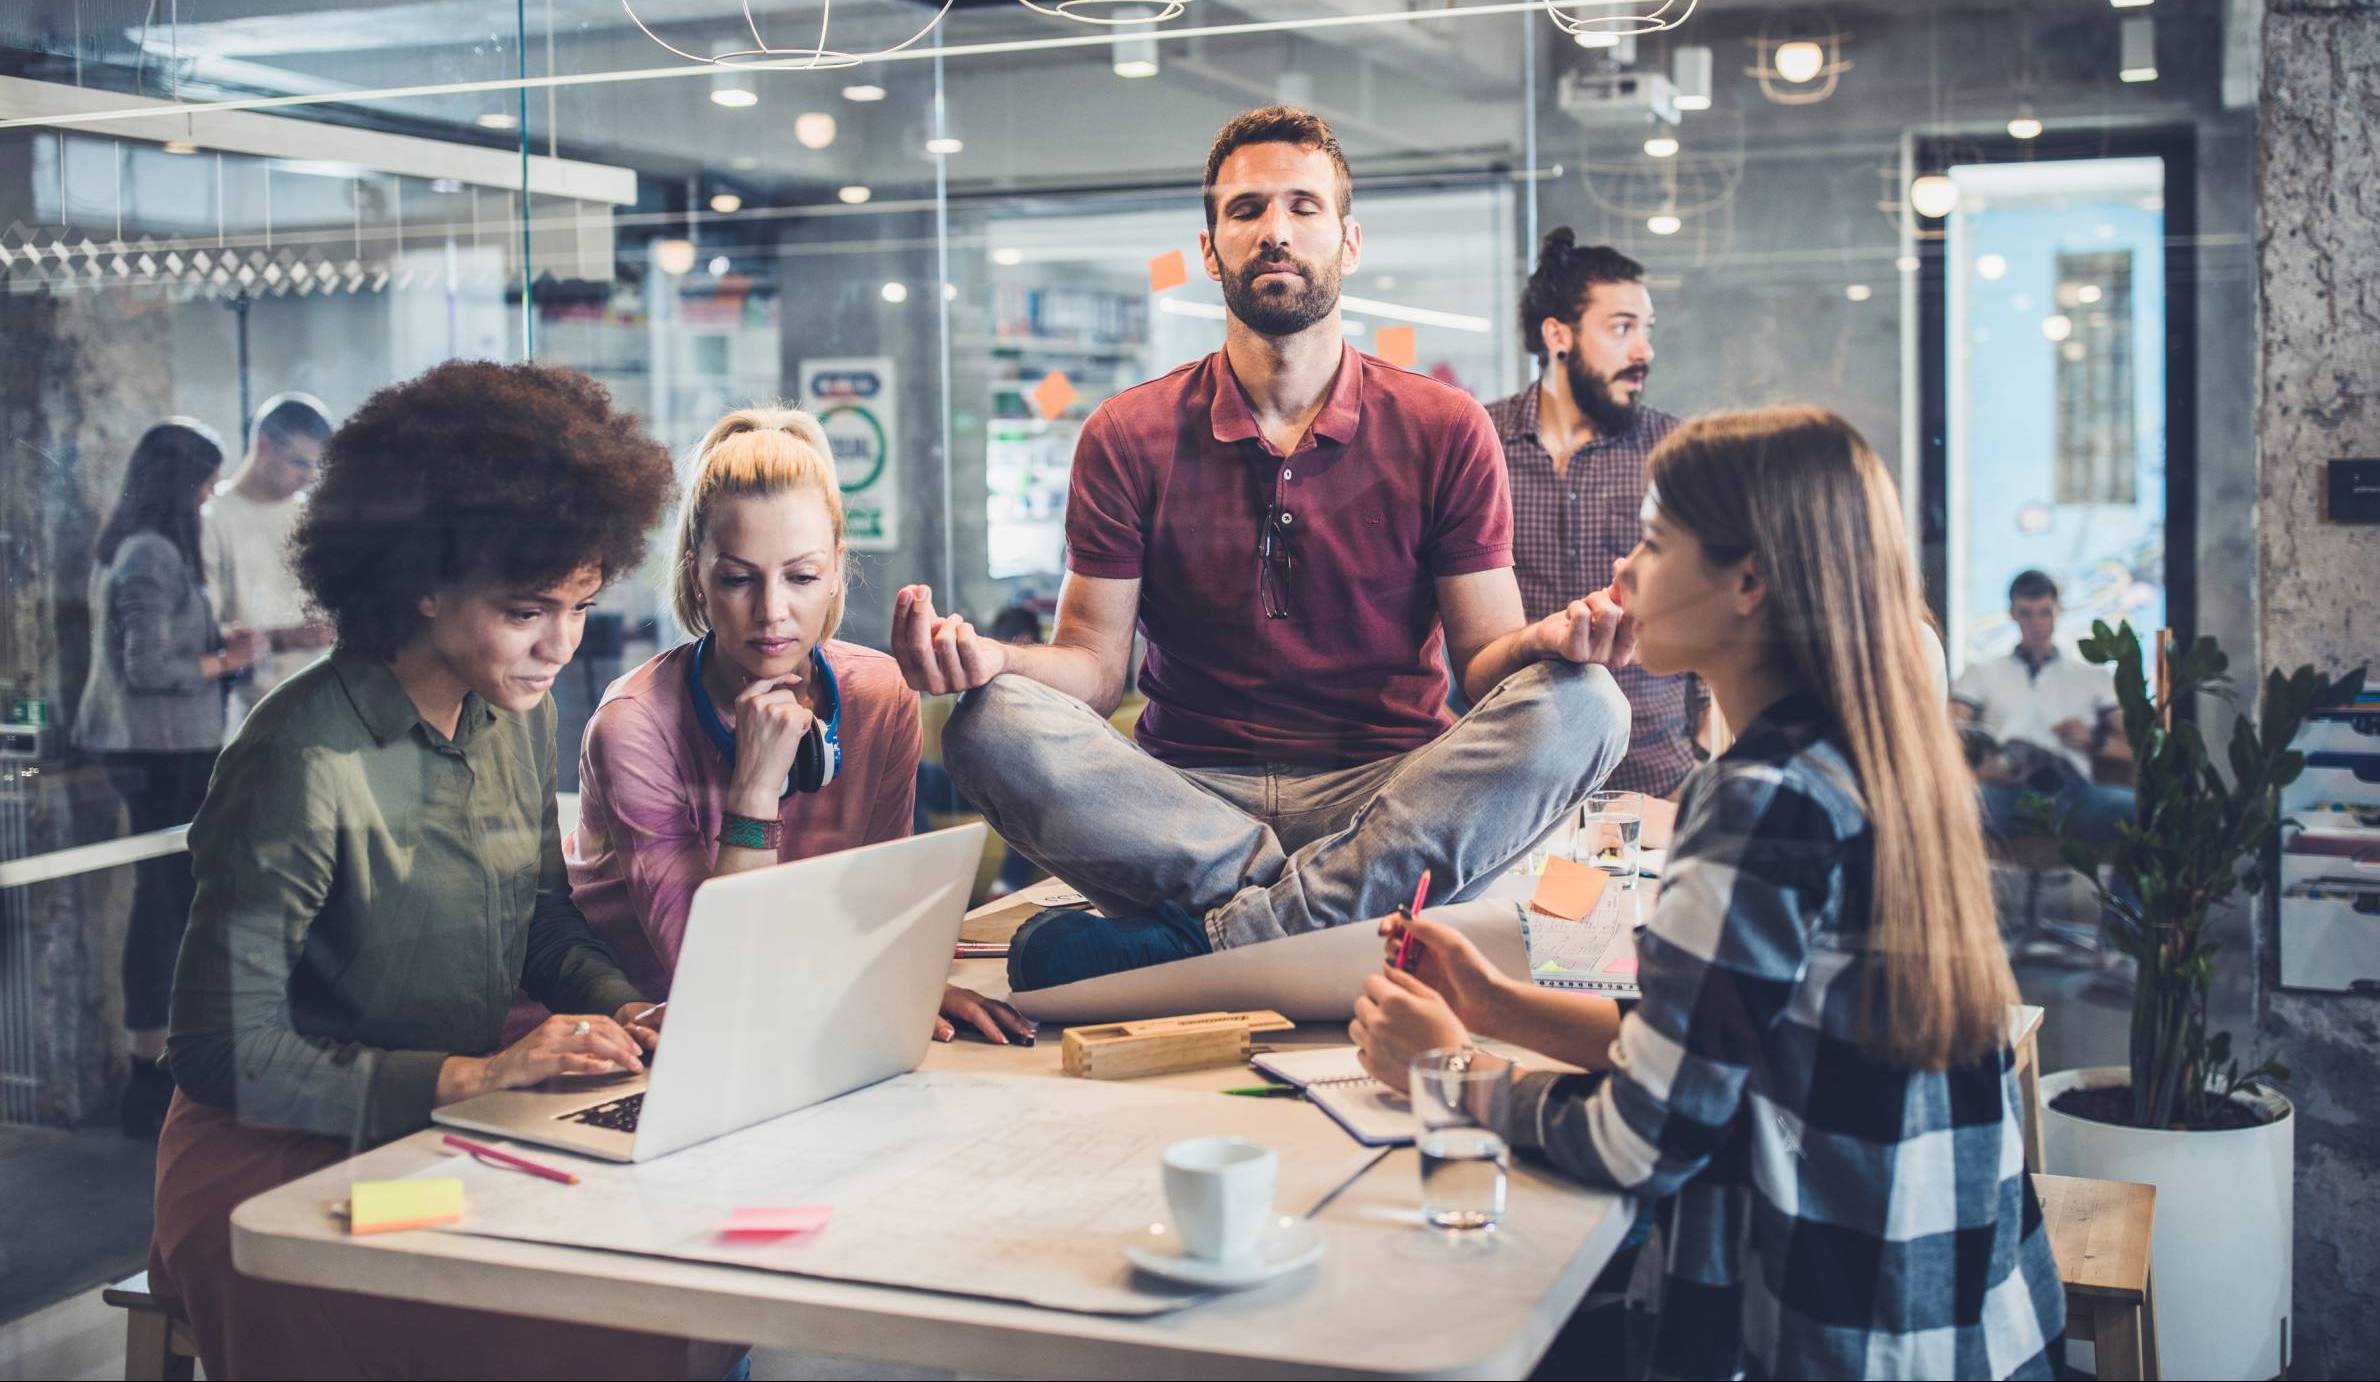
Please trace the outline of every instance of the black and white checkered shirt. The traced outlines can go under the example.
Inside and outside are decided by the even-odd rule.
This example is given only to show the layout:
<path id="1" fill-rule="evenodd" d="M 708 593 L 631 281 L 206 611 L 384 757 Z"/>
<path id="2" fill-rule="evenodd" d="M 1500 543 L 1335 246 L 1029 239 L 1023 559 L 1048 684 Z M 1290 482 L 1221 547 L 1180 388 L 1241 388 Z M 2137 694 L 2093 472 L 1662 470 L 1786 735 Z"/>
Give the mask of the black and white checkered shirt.
<path id="1" fill-rule="evenodd" d="M 1986 1378 L 2051 1377 L 2049 1346 L 2064 1328 L 2063 1292 L 2022 1155 L 2020 1100 L 2011 1051 L 1949 1072 L 1910 1071 L 1871 1059 L 1859 1049 L 1874 844 L 1856 782 L 1817 699 L 1798 692 L 1757 719 L 1722 757 L 1688 780 L 1656 910 L 1638 940 L 1642 1003 L 1622 1020 L 1608 1077 L 1530 1073 L 1517 1082 L 1511 1138 L 1582 1180 L 1669 1202 L 1655 1371 L 1683 1377 Z"/>
<path id="2" fill-rule="evenodd" d="M 1628 555 L 1640 539 L 1645 464 L 1654 447 L 1680 424 L 1676 416 L 1640 407 L 1636 426 L 1626 434 L 1599 438 L 1580 448 L 1560 475 L 1538 435 L 1539 387 L 1534 381 L 1517 394 L 1488 405 L 1487 411 L 1499 434 L 1510 480 L 1514 513 L 1514 561 L 1527 619 L 1538 620 L 1611 583 L 1613 562 Z M 1629 751 L 1604 785 L 1608 790 L 1633 790 L 1665 797 L 1675 791 L 1694 764 L 1692 675 L 1654 676 L 1638 666 L 1613 670 L 1633 709 Z"/>

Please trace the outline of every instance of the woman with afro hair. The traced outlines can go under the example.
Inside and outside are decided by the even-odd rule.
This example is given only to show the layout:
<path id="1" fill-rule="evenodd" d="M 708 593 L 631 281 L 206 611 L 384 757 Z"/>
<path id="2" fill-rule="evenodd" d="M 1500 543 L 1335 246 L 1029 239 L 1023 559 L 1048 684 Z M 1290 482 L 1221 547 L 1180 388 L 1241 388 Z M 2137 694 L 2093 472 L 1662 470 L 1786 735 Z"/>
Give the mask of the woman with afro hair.
<path id="1" fill-rule="evenodd" d="M 658 1025 L 630 1025 L 647 1004 L 571 903 L 556 816 L 553 680 L 576 652 L 589 606 L 607 581 L 634 566 L 673 489 L 668 453 L 582 374 L 537 366 L 454 361 L 374 395 L 330 440 L 312 499 L 293 539 L 293 569 L 338 636 L 333 653 L 274 688 L 225 747 L 188 839 L 197 889 L 172 996 L 168 1057 L 176 1089 L 158 1149 L 152 1287 L 186 1316 L 209 1377 L 395 1375 L 720 1377 L 743 1366 L 738 1348 L 385 1300 L 244 1278 L 231 1263 L 229 1215 L 246 1198 L 428 1125 L 434 1106 L 559 1075 L 641 1069 Z M 556 1013 L 517 1041 L 500 1045 L 503 1017 L 517 987 Z"/>

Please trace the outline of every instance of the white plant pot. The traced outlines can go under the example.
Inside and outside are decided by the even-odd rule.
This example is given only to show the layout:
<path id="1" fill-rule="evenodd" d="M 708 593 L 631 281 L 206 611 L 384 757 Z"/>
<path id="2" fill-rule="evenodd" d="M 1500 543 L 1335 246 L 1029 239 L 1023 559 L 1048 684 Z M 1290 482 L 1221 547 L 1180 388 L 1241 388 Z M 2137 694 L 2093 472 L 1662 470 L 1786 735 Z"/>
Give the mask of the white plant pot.
<path id="1" fill-rule="evenodd" d="M 2150 1184 L 2158 1190 L 2152 1244 L 2152 1281 L 2159 1359 L 2164 1377 L 2259 1380 L 2283 1375 L 2287 1366 L 2292 1295 L 2294 1115 L 2288 1100 L 2268 1091 L 2239 1097 L 2279 1118 L 2259 1126 L 2237 1130 L 2180 1132 L 2129 1127 L 2074 1117 L 2051 1106 L 2067 1090 L 2129 1085 L 2129 1068 L 2112 1066 L 2064 1071 L 2041 1078 L 2044 1169 L 2053 1174 Z"/>

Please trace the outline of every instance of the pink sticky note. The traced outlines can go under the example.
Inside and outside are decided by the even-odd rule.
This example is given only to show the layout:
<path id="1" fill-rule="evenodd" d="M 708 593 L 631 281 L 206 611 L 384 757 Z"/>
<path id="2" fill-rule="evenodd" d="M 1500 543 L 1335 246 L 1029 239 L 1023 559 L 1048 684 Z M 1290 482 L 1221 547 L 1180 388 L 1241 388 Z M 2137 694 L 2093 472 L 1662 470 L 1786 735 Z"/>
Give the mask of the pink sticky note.
<path id="1" fill-rule="evenodd" d="M 1638 971 L 1638 960 L 1634 952 L 1613 961 L 1604 968 L 1603 973 L 1611 975 L 1635 975 Z"/>
<path id="2" fill-rule="evenodd" d="M 825 1226 L 834 1214 L 831 1206 L 810 1205 L 786 1207 L 747 1207 L 734 1210 L 720 1228 L 721 1235 L 730 1238 L 751 1240 L 783 1237 L 798 1233 L 812 1232 Z"/>

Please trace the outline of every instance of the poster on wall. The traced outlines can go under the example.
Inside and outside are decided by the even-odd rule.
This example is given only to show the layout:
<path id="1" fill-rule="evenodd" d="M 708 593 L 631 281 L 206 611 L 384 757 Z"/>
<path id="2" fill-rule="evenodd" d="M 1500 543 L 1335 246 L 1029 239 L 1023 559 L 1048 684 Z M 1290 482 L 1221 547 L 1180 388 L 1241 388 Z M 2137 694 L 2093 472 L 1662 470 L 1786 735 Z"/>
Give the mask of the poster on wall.
<path id="1" fill-rule="evenodd" d="M 852 550 L 888 550 L 898 546 L 899 493 L 894 466 L 896 381 L 894 361 L 888 357 L 804 359 L 798 371 L 798 405 L 819 418 L 831 445 L 846 513 L 846 542 Z"/>

